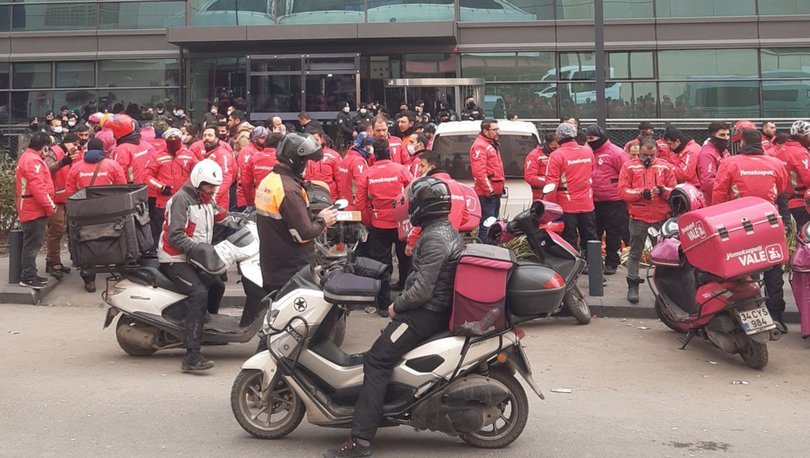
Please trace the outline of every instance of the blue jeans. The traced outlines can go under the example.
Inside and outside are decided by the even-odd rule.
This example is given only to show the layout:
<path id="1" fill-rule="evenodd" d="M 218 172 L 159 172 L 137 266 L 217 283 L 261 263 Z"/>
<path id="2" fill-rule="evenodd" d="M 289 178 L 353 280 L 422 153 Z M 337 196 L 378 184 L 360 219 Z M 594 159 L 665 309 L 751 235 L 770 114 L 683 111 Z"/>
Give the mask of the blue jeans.
<path id="1" fill-rule="evenodd" d="M 479 239 L 485 243 L 494 243 L 486 240 L 486 229 L 483 225 L 486 219 L 491 216 L 498 218 L 500 212 L 501 200 L 499 195 L 488 197 L 478 196 L 481 207 L 482 214 L 479 226 Z"/>

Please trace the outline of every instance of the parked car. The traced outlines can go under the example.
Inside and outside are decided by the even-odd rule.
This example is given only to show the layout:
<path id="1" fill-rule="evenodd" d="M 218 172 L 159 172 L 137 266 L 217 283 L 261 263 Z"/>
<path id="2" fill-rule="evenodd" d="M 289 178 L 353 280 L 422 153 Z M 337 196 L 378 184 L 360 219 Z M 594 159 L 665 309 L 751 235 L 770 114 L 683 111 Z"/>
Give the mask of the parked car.
<path id="1" fill-rule="evenodd" d="M 506 178 L 505 193 L 502 198 L 501 217 L 510 218 L 530 206 L 532 199 L 531 187 L 523 180 L 523 168 L 526 156 L 540 143 L 539 133 L 535 125 L 529 122 L 497 120 L 500 130 L 499 150 L 501 154 Z M 438 124 L 431 150 L 441 156 L 444 167 L 453 178 L 471 186 L 473 182 L 470 165 L 470 149 L 480 130 L 480 121 L 458 121 Z"/>

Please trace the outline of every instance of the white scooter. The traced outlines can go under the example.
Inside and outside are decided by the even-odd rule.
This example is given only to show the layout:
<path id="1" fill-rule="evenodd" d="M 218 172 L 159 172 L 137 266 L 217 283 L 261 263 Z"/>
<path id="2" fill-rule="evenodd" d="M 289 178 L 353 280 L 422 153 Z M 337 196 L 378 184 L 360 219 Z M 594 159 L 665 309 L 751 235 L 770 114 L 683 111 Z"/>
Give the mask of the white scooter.
<path id="1" fill-rule="evenodd" d="M 157 266 L 142 265 L 137 268 L 115 272 L 107 280 L 107 286 L 102 295 L 109 307 L 103 328 L 108 327 L 118 313 L 122 314 L 117 323 L 116 336 L 119 344 L 124 351 L 133 356 L 148 356 L 159 350 L 183 347 L 184 321 L 186 306 L 186 296 L 177 292 L 175 284 L 162 273 Z M 261 327 L 268 305 L 261 300 L 267 294 L 262 287 L 262 276 L 259 261 L 259 241 L 255 222 L 248 220 L 245 226 L 223 241 L 214 246 L 215 255 L 206 260 L 204 270 L 217 274 L 225 273 L 233 263 L 237 263 L 246 298 L 244 309 L 240 317 L 217 314 L 210 315 L 210 320 L 204 324 L 203 344 L 223 344 L 231 342 L 249 342 Z"/>
<path id="2" fill-rule="evenodd" d="M 364 380 L 362 354 L 345 354 L 329 336 L 339 317 L 351 309 L 373 305 L 380 281 L 348 273 L 345 263 L 351 265 L 355 246 L 347 246 L 348 254 L 342 262 L 325 269 L 322 263 L 314 263 L 310 269 L 302 269 L 276 296 L 270 307 L 261 333 L 267 337 L 268 347 L 245 362 L 233 385 L 231 396 L 232 411 L 238 423 L 251 435 L 265 439 L 280 439 L 295 430 L 306 413 L 309 423 L 320 426 L 345 428 L 351 425 L 354 407 Z M 543 396 L 532 377 L 529 364 L 520 342 L 524 331 L 508 324 L 504 331 L 478 337 L 453 336 L 448 332 L 437 334 L 406 354 L 401 362 L 393 371 L 385 402 L 383 426 L 406 425 L 420 430 L 426 429 L 458 436 L 473 446 L 488 448 L 506 447 L 521 434 L 528 420 L 528 398 L 514 373 L 519 373 L 542 400 Z M 347 234 L 354 227 L 361 228 L 359 215 L 351 216 L 354 212 L 342 212 L 338 219 L 347 222 Z M 347 281 L 335 284 L 336 277 Z"/>

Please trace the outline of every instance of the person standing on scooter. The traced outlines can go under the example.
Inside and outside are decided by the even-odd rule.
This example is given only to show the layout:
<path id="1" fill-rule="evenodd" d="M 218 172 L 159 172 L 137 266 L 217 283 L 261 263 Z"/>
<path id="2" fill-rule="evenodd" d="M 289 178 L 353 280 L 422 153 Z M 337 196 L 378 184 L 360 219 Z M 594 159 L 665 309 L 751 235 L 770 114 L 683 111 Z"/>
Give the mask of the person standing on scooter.
<path id="1" fill-rule="evenodd" d="M 639 302 L 639 284 L 643 282 L 639 275 L 639 266 L 649 227 L 659 229 L 668 216 L 668 207 L 667 200 L 671 191 L 675 187 L 677 180 L 672 168 L 665 160 L 656 157 L 658 153 L 658 146 L 653 138 L 645 138 L 641 140 L 640 153 L 638 157 L 624 164 L 620 173 L 618 187 L 619 196 L 627 202 L 630 219 L 629 223 L 630 249 L 627 270 L 627 281 L 628 287 L 627 300 L 634 304 Z"/>
<path id="2" fill-rule="evenodd" d="M 560 124 L 556 130 L 556 136 L 559 148 L 550 156 L 546 174 L 546 184 L 554 184 L 556 188 L 551 199 L 557 202 L 563 209 L 564 230 L 561 236 L 573 247 L 579 246 L 580 252 L 584 253 L 588 241 L 596 239 L 596 221 L 594 209 L 592 185 L 592 174 L 594 162 L 594 156 L 592 150 L 587 146 L 579 145 L 576 140 L 578 135 L 577 127 L 569 122 L 565 122 Z"/>
<path id="3" fill-rule="evenodd" d="M 364 382 L 355 407 L 350 439 L 339 448 L 323 451 L 323 457 L 366 457 L 372 455 L 372 443 L 384 414 L 383 407 L 387 389 L 394 366 L 400 361 L 403 355 L 431 336 L 447 328 L 451 308 L 456 268 L 463 249 L 463 239 L 452 226 L 448 218 L 451 208 L 451 194 L 447 184 L 435 177 L 424 177 L 415 180 L 408 191 L 410 221 L 415 226 L 422 227 L 422 233 L 415 247 L 413 261 L 402 293 L 389 308 L 390 323 L 364 356 Z"/>
<path id="4" fill-rule="evenodd" d="M 789 221 L 790 213 L 788 206 L 788 193 L 791 189 L 787 171 L 783 163 L 778 159 L 764 154 L 761 142 L 761 136 L 755 128 L 741 131 L 741 147 L 737 155 L 724 159 L 720 164 L 712 194 L 712 203 L 716 205 L 727 201 L 750 196 L 758 197 L 766 200 L 777 207 L 784 221 Z M 784 283 L 782 265 L 777 265 L 763 273 L 767 299 L 766 305 L 780 333 L 787 333 L 787 328 L 783 321 L 785 302 L 783 298 L 783 289 Z"/>

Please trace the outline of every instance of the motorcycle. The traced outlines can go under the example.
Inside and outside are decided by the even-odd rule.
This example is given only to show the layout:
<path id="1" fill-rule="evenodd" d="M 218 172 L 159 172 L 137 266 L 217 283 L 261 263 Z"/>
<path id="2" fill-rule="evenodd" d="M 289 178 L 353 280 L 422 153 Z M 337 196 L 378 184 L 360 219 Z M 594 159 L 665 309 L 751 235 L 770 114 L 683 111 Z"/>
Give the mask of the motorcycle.
<path id="1" fill-rule="evenodd" d="M 678 184 L 671 194 L 669 200 L 672 217 L 663 223 L 659 231 L 652 227 L 647 232 L 656 242 L 651 253 L 651 266 L 648 270 L 647 279 L 655 299 L 655 312 L 659 319 L 672 330 L 686 334 L 680 341 L 684 350 L 694 336 L 699 336 L 721 350 L 731 354 L 739 354 L 746 364 L 755 369 L 763 369 L 768 363 L 767 341 L 778 340 L 781 335 L 764 304 L 766 298 L 761 295 L 761 282 L 755 280 L 756 275 L 772 265 L 768 262 L 758 262 L 761 258 L 756 243 L 769 244 L 753 238 L 755 228 L 766 227 L 784 246 L 784 231 L 781 221 L 772 205 L 761 199 L 749 197 L 702 209 L 702 193 L 689 184 Z M 742 232 L 732 226 L 740 219 L 754 247 L 731 252 L 720 244 L 734 242 L 733 234 Z M 765 211 L 764 221 L 754 221 L 743 215 L 760 215 Z M 719 232 L 716 237 L 706 228 L 713 228 Z M 688 247 L 682 245 L 683 239 L 690 243 Z M 710 245 L 714 239 L 719 241 L 715 246 Z M 742 265 L 736 265 L 738 256 Z M 762 232 L 755 234 L 762 239 Z"/>
<path id="2" fill-rule="evenodd" d="M 186 312 L 186 296 L 178 292 L 175 284 L 161 272 L 156 263 L 151 265 L 145 262 L 137 267 L 113 271 L 106 283 L 106 290 L 101 294 L 108 307 L 104 325 L 105 329 L 110 326 L 117 315 L 121 313 L 116 326 L 116 335 L 119 346 L 127 353 L 133 356 L 148 356 L 159 350 L 175 348 L 182 348 L 185 331 L 183 320 Z M 237 264 L 246 298 L 242 314 L 238 317 L 212 313 L 204 326 L 203 344 L 224 344 L 232 342 L 246 343 L 253 338 L 261 327 L 266 308 L 261 299 L 267 294 L 262 287 L 262 276 L 259 261 L 259 248 L 258 235 L 255 222 L 248 220 L 243 227 L 215 246 L 211 252 L 189 261 L 214 275 L 224 274 L 233 263 Z"/>
<path id="3" fill-rule="evenodd" d="M 518 236 L 525 235 L 530 246 L 541 264 L 551 268 L 562 276 L 566 285 L 566 292 L 561 302 L 557 303 L 548 302 L 543 304 L 545 308 L 543 317 L 549 317 L 557 314 L 565 307 L 580 324 L 588 324 L 591 319 L 591 314 L 583 293 L 577 283 L 577 279 L 585 268 L 586 262 L 572 246 L 559 235 L 559 223 L 555 223 L 563 214 L 562 208 L 557 204 L 549 201 L 537 200 L 532 203 L 530 208 L 516 215 L 512 221 L 498 220 L 492 216 L 485 221 L 483 226 L 488 227 L 487 238 L 503 245 Z M 555 185 L 549 184 L 543 188 L 544 195 L 554 191 Z"/>
<path id="4" fill-rule="evenodd" d="M 345 354 L 329 336 L 338 316 L 375 304 L 380 280 L 356 275 L 355 243 L 345 245 L 347 252 L 337 263 L 314 262 L 308 269 L 303 269 L 274 297 L 267 296 L 268 310 L 261 334 L 267 338 L 267 348 L 245 362 L 232 387 L 231 406 L 235 418 L 242 428 L 253 436 L 264 439 L 280 439 L 295 430 L 306 414 L 308 422 L 317 426 L 341 428 L 350 427 L 355 405 L 364 379 L 362 354 Z M 528 399 L 515 374 L 519 373 L 537 395 L 544 398 L 532 377 L 531 369 L 521 344 L 525 332 L 508 322 L 504 330 L 477 337 L 454 336 L 448 331 L 434 335 L 406 354 L 393 370 L 385 401 L 383 427 L 405 425 L 420 430 L 426 429 L 458 436 L 473 446 L 489 448 L 505 447 L 519 437 L 528 421 Z M 544 280 L 555 277 L 553 294 L 562 295 L 562 278 L 543 266 L 529 266 L 541 269 L 542 278 L 531 286 L 543 289 Z M 361 225 L 359 212 L 343 212 L 351 215 L 338 217 Z M 352 236 L 350 225 L 343 233 Z"/>
<path id="5" fill-rule="evenodd" d="M 799 228 L 796 239 L 796 251 L 793 256 L 791 263 L 791 287 L 800 316 L 800 331 L 803 338 L 810 337 L 810 223 L 806 223 L 802 228 Z M 810 212 L 810 190 L 805 195 L 805 204 Z"/>

